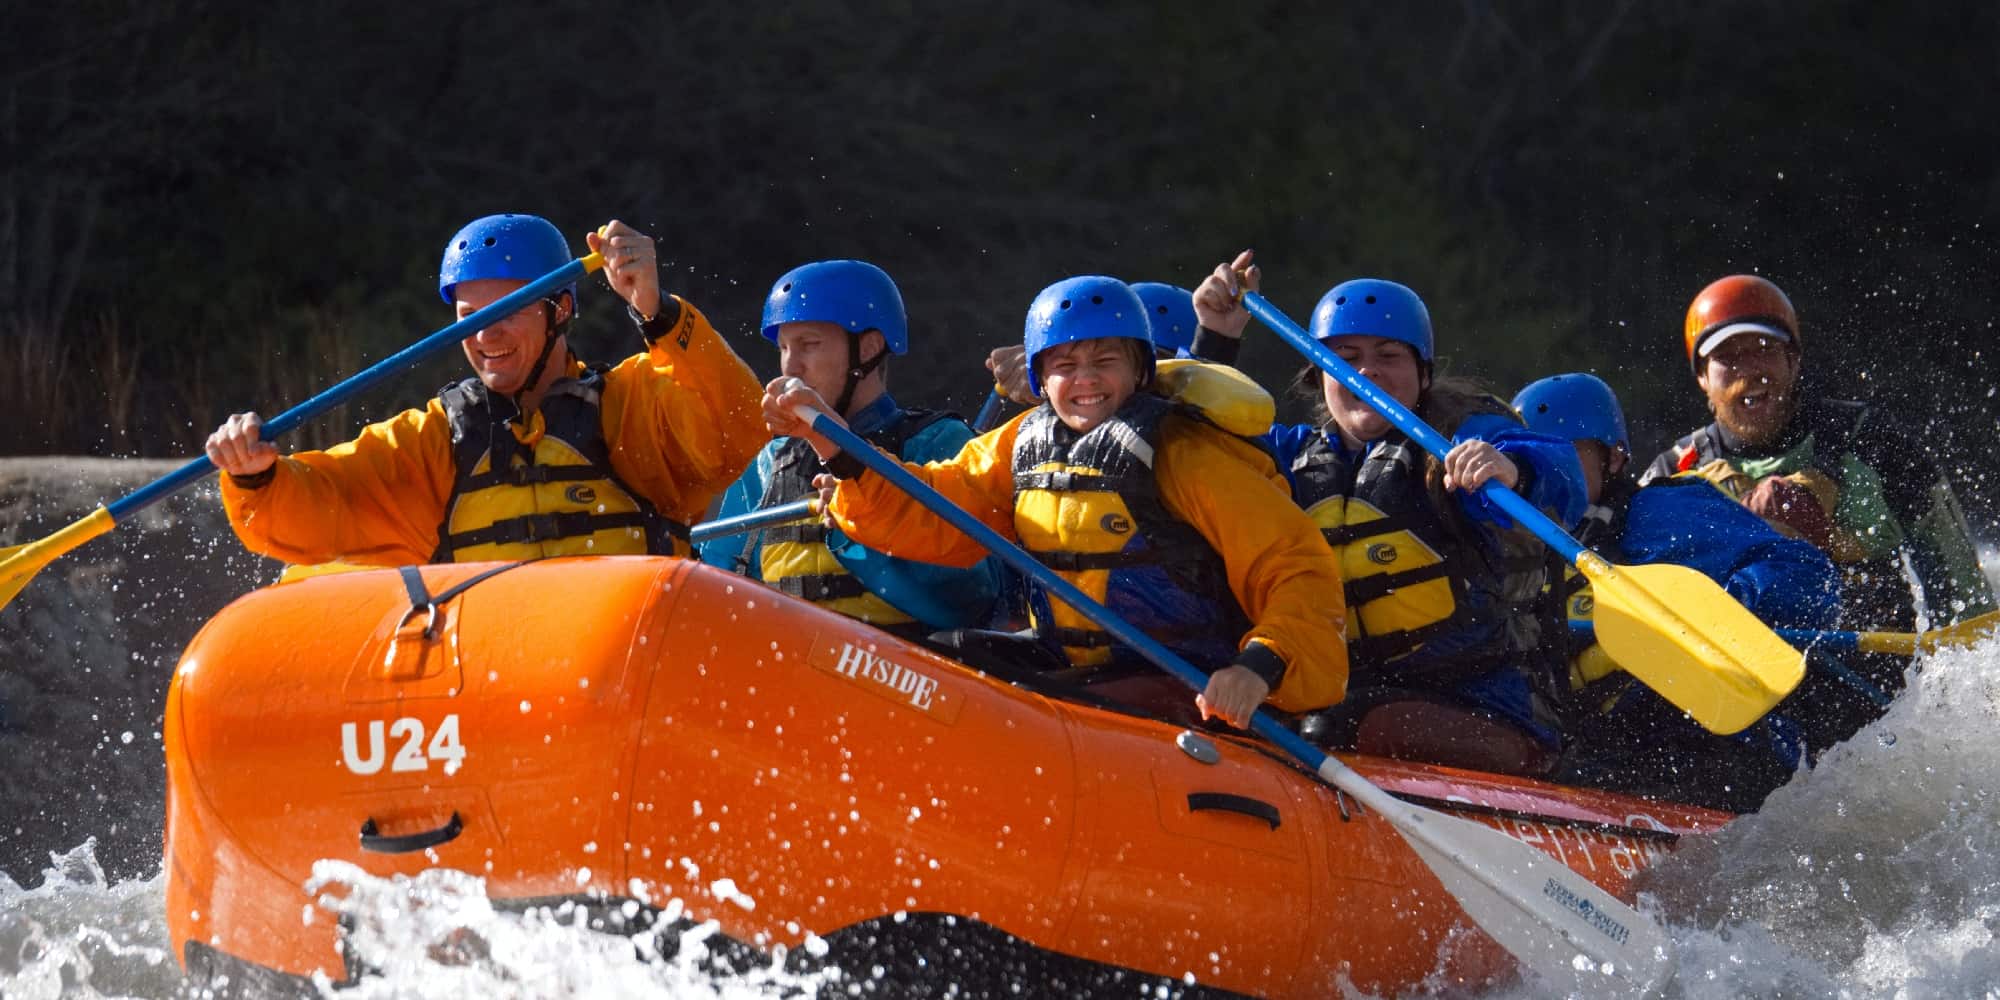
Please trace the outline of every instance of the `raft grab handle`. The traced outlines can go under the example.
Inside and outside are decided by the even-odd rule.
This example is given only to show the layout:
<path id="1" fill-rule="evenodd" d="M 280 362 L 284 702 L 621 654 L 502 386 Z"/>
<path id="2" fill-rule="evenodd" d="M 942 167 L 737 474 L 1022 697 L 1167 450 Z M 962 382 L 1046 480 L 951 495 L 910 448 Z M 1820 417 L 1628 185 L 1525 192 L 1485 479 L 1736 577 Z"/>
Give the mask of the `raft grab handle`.
<path id="1" fill-rule="evenodd" d="M 1186 796 L 1190 812 L 1209 810 L 1235 812 L 1267 822 L 1271 830 L 1277 830 L 1281 824 L 1281 815 L 1277 807 L 1259 799 L 1225 792 L 1191 792 Z"/>
<path id="2" fill-rule="evenodd" d="M 413 853 L 446 843 L 458 837 L 463 830 L 463 823 L 460 814 L 454 810 L 448 821 L 440 828 L 403 835 L 386 836 L 379 833 L 377 825 L 373 818 L 366 819 L 359 830 L 359 841 L 361 849 L 368 852 L 391 854 Z"/>

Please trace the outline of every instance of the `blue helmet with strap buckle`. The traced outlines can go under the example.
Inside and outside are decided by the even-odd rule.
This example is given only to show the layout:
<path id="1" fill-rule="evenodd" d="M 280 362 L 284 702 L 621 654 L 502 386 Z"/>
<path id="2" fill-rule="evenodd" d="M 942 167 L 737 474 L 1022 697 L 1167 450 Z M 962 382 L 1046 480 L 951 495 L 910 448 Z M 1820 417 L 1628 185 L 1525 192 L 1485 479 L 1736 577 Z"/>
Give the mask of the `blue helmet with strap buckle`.
<path id="1" fill-rule="evenodd" d="M 1029 367 L 1029 386 L 1036 397 L 1043 395 L 1036 359 L 1041 353 L 1057 345 L 1099 339 L 1134 339 L 1146 344 L 1138 380 L 1142 385 L 1151 380 L 1155 367 L 1151 329 L 1146 307 L 1132 287 L 1117 279 L 1097 274 L 1068 278 L 1045 288 L 1034 300 L 1027 314 L 1023 342 Z"/>
<path id="2" fill-rule="evenodd" d="M 464 281 L 487 279 L 532 281 L 568 264 L 573 259 L 567 241 L 553 224 L 537 216 L 521 214 L 500 214 L 483 217 L 464 226 L 447 244 L 440 264 L 439 293 L 445 304 L 455 304 L 455 286 Z M 564 287 L 575 303 L 576 284 Z"/>
<path id="3" fill-rule="evenodd" d="M 1156 351 L 1172 351 L 1178 358 L 1190 357 L 1198 322 L 1192 303 L 1192 293 L 1185 289 L 1159 282 L 1140 282 L 1131 286 L 1146 308 Z"/>
<path id="4" fill-rule="evenodd" d="M 1531 430 L 1565 440 L 1594 440 L 1630 452 L 1626 427 L 1621 407 L 1612 388 L 1596 376 L 1585 373 L 1566 373 L 1543 378 L 1525 387 L 1513 398 L 1512 405 Z"/>
<path id="5" fill-rule="evenodd" d="M 1365 335 L 1385 338 L 1411 345 L 1420 361 L 1427 364 L 1433 361 L 1433 332 L 1427 308 L 1416 292 L 1401 284 L 1383 279 L 1363 278 L 1341 283 L 1326 293 L 1317 304 L 1312 317 L 1311 332 L 1315 339 L 1322 340 L 1345 335 Z"/>
<path id="6" fill-rule="evenodd" d="M 763 337 L 776 343 L 780 325 L 795 322 L 832 322 L 856 337 L 872 329 L 881 332 L 888 352 L 900 356 L 908 351 L 907 317 L 903 300 L 895 283 L 881 268 L 860 260 L 843 259 L 812 262 L 795 268 L 776 281 L 769 294 L 762 315 Z"/>

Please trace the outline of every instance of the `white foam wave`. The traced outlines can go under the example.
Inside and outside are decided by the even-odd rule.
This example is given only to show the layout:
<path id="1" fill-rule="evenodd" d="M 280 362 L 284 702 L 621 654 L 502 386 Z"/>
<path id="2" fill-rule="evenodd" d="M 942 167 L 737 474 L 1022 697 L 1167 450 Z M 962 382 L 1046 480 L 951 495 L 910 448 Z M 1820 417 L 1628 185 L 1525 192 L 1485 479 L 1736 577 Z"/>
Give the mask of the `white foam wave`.
<path id="1" fill-rule="evenodd" d="M 164 878 L 108 883 L 95 856 L 95 841 L 89 841 L 64 854 L 53 856 L 39 886 L 29 890 L 0 874 L 0 995 L 13 1000 L 53 1000 L 60 998 L 160 997 L 174 995 L 181 977 L 169 951 L 163 912 Z"/>
<path id="2" fill-rule="evenodd" d="M 499 909 L 485 896 L 483 879 L 460 872 L 433 869 L 412 877 L 377 878 L 346 862 L 317 862 L 309 888 L 332 918 L 351 921 L 346 943 L 361 965 L 375 972 L 336 994 L 343 1000 L 394 1000 L 454 996 L 478 996 L 492 1000 L 562 996 L 620 998 L 695 997 L 728 1000 L 757 997 L 813 997 L 833 974 L 796 975 L 782 969 L 782 956 L 770 966 L 732 967 L 713 922 L 671 930 L 664 943 L 650 930 L 611 934 L 591 927 L 591 908 L 569 902 L 517 911 Z M 682 912 L 677 900 L 661 908 L 662 920 L 671 924 Z M 638 912 L 637 904 L 603 904 L 631 916 Z"/>
<path id="3" fill-rule="evenodd" d="M 1645 888 L 1677 928 L 1683 994 L 1693 998 L 1827 996 L 1919 998 L 1987 996 L 2000 971 L 2000 782 L 2000 739 L 2000 640 L 1969 649 L 1943 652 L 1926 659 L 1911 675 L 1910 688 L 1881 720 L 1826 755 L 1819 765 L 1772 796 L 1758 814 L 1739 819 L 1715 836 L 1687 842 L 1647 878 Z"/>

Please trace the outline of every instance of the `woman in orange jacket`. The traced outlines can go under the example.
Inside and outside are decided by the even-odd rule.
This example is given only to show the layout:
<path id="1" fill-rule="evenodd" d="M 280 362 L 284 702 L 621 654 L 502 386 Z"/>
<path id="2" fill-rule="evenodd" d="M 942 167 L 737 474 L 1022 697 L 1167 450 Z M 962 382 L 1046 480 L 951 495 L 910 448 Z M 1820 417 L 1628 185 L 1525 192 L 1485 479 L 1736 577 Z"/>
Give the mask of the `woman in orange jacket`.
<path id="1" fill-rule="evenodd" d="M 1239 375 L 1197 365 L 1179 372 L 1189 383 L 1247 389 L 1262 399 L 1260 413 L 1232 420 L 1221 406 L 1203 410 L 1152 391 L 1157 369 L 1148 320 L 1136 293 L 1117 279 L 1086 275 L 1054 284 L 1036 297 L 1024 331 L 1031 387 L 1044 404 L 973 440 L 952 460 L 905 466 L 952 501 L 1023 546 L 1074 584 L 1212 675 L 1196 703 L 1203 713 L 1241 726 L 1264 701 L 1295 713 L 1324 707 L 1341 699 L 1347 674 L 1338 566 L 1312 522 L 1290 501 L 1268 455 L 1216 423 L 1254 425 L 1270 413 L 1270 397 Z M 833 446 L 792 412 L 800 404 L 831 413 L 816 393 L 789 379 L 767 385 L 763 411 L 773 434 L 806 437 L 833 471 L 820 484 L 834 489 L 827 513 L 850 538 L 898 557 L 969 567 L 987 552 Z M 1077 666 L 1101 666 L 1121 659 L 1110 638 L 1076 611 L 1035 592 L 1029 601 L 1037 635 Z"/>
<path id="2" fill-rule="evenodd" d="M 347 444 L 283 457 L 260 437 L 261 421 L 255 412 L 233 415 L 208 439 L 207 454 L 222 471 L 222 500 L 239 538 L 252 550 L 297 565 L 339 560 L 374 566 L 580 554 L 687 553 L 687 524 L 698 518 L 768 440 L 755 418 L 758 395 L 756 377 L 691 304 L 660 292 L 653 240 L 615 220 L 586 241 L 605 257 L 607 280 L 624 302 L 648 349 L 614 366 L 588 365 L 571 353 L 565 336 L 577 305 L 575 285 L 466 339 L 462 344 L 475 376 L 448 387 L 426 405 L 372 425 Z M 495 215 L 470 222 L 447 245 L 440 269 L 439 295 L 463 317 L 570 261 L 570 248 L 556 227 L 533 215 Z"/>

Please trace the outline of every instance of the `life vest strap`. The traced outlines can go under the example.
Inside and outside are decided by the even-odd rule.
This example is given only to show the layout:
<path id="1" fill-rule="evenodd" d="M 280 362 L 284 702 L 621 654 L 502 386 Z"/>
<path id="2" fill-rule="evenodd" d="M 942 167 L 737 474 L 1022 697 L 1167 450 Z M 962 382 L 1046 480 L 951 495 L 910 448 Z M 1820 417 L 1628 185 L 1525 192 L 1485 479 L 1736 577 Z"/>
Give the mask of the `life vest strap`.
<path id="1" fill-rule="evenodd" d="M 1431 637 L 1450 630 L 1453 624 L 1450 619 L 1410 629 L 1402 629 L 1350 639 L 1348 643 L 1350 661 L 1354 663 L 1381 663 L 1411 652 Z"/>
<path id="2" fill-rule="evenodd" d="M 1198 559 L 1209 551 L 1206 546 L 1188 542 L 1168 541 L 1138 549 L 1091 553 L 1062 550 L 1026 550 L 1049 568 L 1062 572 L 1110 570 L 1149 565 L 1178 566 L 1185 562 Z"/>
<path id="3" fill-rule="evenodd" d="M 1399 572 L 1379 574 L 1348 579 L 1344 585 L 1348 607 L 1357 607 L 1385 596 L 1401 588 L 1449 576 L 1458 569 L 1458 560 L 1446 559 L 1433 564 Z"/>
<path id="4" fill-rule="evenodd" d="M 762 538 L 764 544 L 792 542 L 811 545 L 824 543 L 828 536 L 828 527 L 821 521 L 814 520 L 787 523 L 765 529 Z"/>
<path id="5" fill-rule="evenodd" d="M 530 463 L 512 466 L 502 471 L 490 471 L 467 476 L 463 490 L 469 492 L 499 486 L 522 486 L 571 481 L 588 481 L 604 478 L 603 473 L 588 465 L 556 466 Z"/>
<path id="6" fill-rule="evenodd" d="M 488 544 L 532 543 L 587 536 L 603 530 L 648 526 L 649 522 L 663 522 L 669 534 L 684 541 L 689 539 L 689 528 L 667 518 L 649 518 L 641 511 L 614 513 L 572 512 L 533 514 L 504 519 L 478 529 L 445 536 L 440 547 L 447 551 Z"/>
<path id="7" fill-rule="evenodd" d="M 1122 477 L 1093 473 L 1062 470 L 1058 471 L 1036 471 L 1016 472 L 1014 479 L 1016 492 L 1034 490 L 1060 493 L 1083 492 L 1119 492 Z"/>
<path id="8" fill-rule="evenodd" d="M 1322 528 L 1322 533 L 1330 545 L 1337 548 L 1358 540 L 1406 531 L 1415 533 L 1427 525 L 1430 519 L 1417 512 L 1408 511 L 1390 514 L 1369 521 Z"/>
<path id="9" fill-rule="evenodd" d="M 784 577 L 771 581 L 767 584 L 782 593 L 811 602 L 817 602 L 858 597 L 869 593 L 865 585 L 857 578 L 850 575 L 803 575 Z"/>
<path id="10" fill-rule="evenodd" d="M 1447 689 L 1502 667 L 1508 662 L 1507 656 L 1496 654 L 1449 659 L 1422 666 L 1390 661 L 1411 652 L 1436 635 L 1450 629 L 1449 620 L 1407 630 L 1400 630 L 1350 640 L 1348 645 L 1352 686 L 1374 678 L 1392 679 L 1397 684 L 1439 689 Z"/>
<path id="11" fill-rule="evenodd" d="M 1029 554 L 1050 568 L 1059 572 L 1070 572 L 1117 569 L 1160 562 L 1157 550 L 1088 553 L 1063 550 L 1029 550 Z"/>

